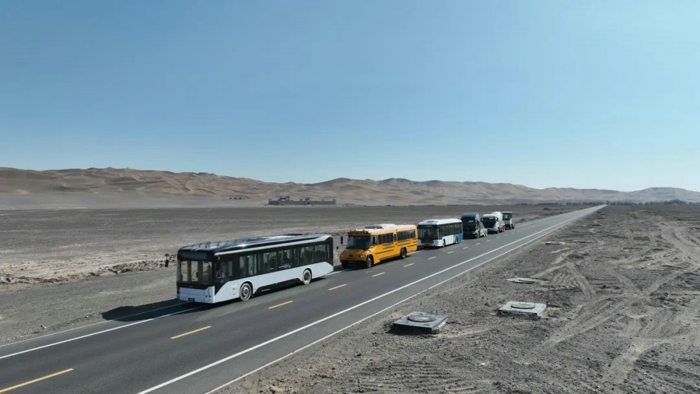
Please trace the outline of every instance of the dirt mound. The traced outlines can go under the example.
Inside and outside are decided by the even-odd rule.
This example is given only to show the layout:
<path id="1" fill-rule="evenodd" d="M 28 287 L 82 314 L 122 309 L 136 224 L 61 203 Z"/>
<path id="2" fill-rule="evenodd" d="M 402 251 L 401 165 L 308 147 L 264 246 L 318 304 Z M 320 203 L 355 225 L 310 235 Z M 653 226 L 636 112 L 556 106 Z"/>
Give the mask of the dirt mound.
<path id="1" fill-rule="evenodd" d="M 393 178 L 379 181 L 339 178 L 319 183 L 306 184 L 290 182 L 284 183 L 270 183 L 246 178 L 222 176 L 206 173 L 176 173 L 165 171 L 149 171 L 129 169 L 103 168 L 75 169 L 40 171 L 0 168 L 0 193 L 40 194 L 50 196 L 54 193 L 63 194 L 85 194 L 84 201 L 92 201 L 89 196 L 108 195 L 114 198 L 185 196 L 227 201 L 231 198 L 260 201 L 286 196 L 297 198 L 326 199 L 335 198 L 341 203 L 387 204 L 501 204 L 581 201 L 585 202 L 624 201 L 638 202 L 679 200 L 691 202 L 700 202 L 700 193 L 674 188 L 652 188 L 634 192 L 623 192 L 606 190 L 561 188 L 536 189 L 523 186 L 503 183 L 430 181 L 422 182 Z"/>

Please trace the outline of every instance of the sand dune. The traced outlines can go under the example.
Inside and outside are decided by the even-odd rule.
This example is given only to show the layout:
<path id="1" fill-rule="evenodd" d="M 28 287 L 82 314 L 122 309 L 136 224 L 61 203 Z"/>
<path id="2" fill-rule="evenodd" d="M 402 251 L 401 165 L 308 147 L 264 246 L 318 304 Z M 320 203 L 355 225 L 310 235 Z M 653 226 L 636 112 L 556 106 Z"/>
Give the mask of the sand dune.
<path id="1" fill-rule="evenodd" d="M 70 169 L 39 171 L 10 168 L 0 168 L 0 195 L 5 197 L 3 201 L 23 201 L 30 205 L 51 205 L 51 201 L 80 200 L 87 206 L 94 206 L 96 201 L 133 201 L 137 204 L 147 201 L 163 201 L 171 198 L 177 201 L 199 201 L 205 204 L 218 201 L 223 202 L 235 197 L 258 205 L 267 199 L 288 196 L 295 198 L 335 198 L 341 203 L 372 204 L 499 204 L 557 202 L 621 201 L 652 202 L 676 199 L 691 202 L 700 202 L 700 193 L 676 188 L 652 188 L 631 192 L 622 192 L 613 190 L 558 188 L 537 189 L 515 184 L 475 182 L 448 182 L 436 180 L 420 182 L 397 178 L 376 181 L 339 178 L 319 183 L 307 184 L 290 182 L 284 183 L 270 183 L 247 178 L 229 177 L 206 173 L 176 173 L 165 171 L 153 171 L 107 168 Z"/>

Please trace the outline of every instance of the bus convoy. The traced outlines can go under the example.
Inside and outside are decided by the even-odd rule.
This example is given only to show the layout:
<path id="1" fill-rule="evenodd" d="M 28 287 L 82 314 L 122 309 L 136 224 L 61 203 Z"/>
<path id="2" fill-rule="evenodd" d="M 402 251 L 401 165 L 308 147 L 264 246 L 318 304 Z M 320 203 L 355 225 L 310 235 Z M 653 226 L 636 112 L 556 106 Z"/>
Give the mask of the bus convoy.
<path id="1" fill-rule="evenodd" d="M 237 299 L 245 301 L 261 291 L 276 285 L 295 282 L 307 285 L 314 279 L 326 276 L 334 271 L 334 251 L 332 234 L 287 234 L 281 235 L 193 244 L 179 248 L 177 256 L 177 298 L 183 301 L 212 304 Z M 504 213 L 494 212 L 480 217 L 478 213 L 464 213 L 460 219 L 431 219 L 422 221 L 417 224 L 374 224 L 347 232 L 347 245 L 339 257 L 343 268 L 354 266 L 370 268 L 381 262 L 395 258 L 405 258 L 419 248 L 442 247 L 460 243 L 466 237 L 480 238 L 491 232 L 501 232 L 515 227 L 511 212 Z"/>

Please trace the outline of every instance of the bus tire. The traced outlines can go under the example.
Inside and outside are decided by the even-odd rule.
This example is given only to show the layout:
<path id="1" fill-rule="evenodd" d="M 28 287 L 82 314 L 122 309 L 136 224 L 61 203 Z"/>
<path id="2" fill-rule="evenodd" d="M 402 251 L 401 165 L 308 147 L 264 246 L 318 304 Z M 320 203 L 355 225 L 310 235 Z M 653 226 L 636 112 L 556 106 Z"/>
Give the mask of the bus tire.
<path id="1" fill-rule="evenodd" d="M 304 271 L 302 277 L 302 283 L 305 285 L 307 285 L 311 283 L 312 277 L 312 272 L 308 269 Z"/>
<path id="2" fill-rule="evenodd" d="M 239 292 L 239 297 L 241 301 L 245 301 L 249 300 L 252 296 L 253 290 L 252 292 L 252 287 L 250 283 L 246 282 L 247 283 L 242 284 Z"/>
<path id="3" fill-rule="evenodd" d="M 349 268 L 349 263 L 344 261 L 342 262 L 341 263 L 342 267 L 345 269 Z"/>
<path id="4" fill-rule="evenodd" d="M 407 256 L 407 252 L 406 248 L 402 248 L 400 253 L 400 257 L 401 259 L 405 259 Z"/>
<path id="5" fill-rule="evenodd" d="M 372 256 L 368 256 L 365 263 L 367 269 L 368 268 L 372 268 L 374 264 L 374 261 Z"/>

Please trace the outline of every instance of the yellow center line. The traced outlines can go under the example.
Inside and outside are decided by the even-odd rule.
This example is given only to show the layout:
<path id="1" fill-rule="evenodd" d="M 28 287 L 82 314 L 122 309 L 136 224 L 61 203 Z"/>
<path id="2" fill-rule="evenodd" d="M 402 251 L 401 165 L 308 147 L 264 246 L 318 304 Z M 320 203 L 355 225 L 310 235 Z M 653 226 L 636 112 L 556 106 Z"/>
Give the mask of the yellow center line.
<path id="1" fill-rule="evenodd" d="M 404 267 L 408 267 L 413 265 L 416 263 L 411 263 L 404 265 Z"/>
<path id="2" fill-rule="evenodd" d="M 338 289 L 346 286 L 348 284 L 341 284 L 343 285 L 339 285 L 328 289 L 328 291 L 330 291 Z"/>
<path id="3" fill-rule="evenodd" d="M 171 339 L 176 339 L 192 334 L 209 329 L 212 326 L 206 326 L 192 331 L 186 332 L 182 334 L 177 335 L 170 338 Z"/>
<path id="4" fill-rule="evenodd" d="M 272 306 L 271 306 L 267 309 L 272 309 L 287 305 L 292 303 L 293 302 L 291 299 L 290 301 L 284 302 L 283 303 Z"/>
<path id="5" fill-rule="evenodd" d="M 447 254 L 455 253 L 454 252 L 454 251 L 448 251 Z"/>
<path id="6" fill-rule="evenodd" d="M 435 256 L 431 257 L 430 256 L 429 261 L 430 259 L 434 259 L 437 257 Z"/>
<path id="7" fill-rule="evenodd" d="M 384 273 L 386 272 L 382 272 L 378 273 L 374 275 L 372 275 L 372 277 L 376 277 L 382 275 L 386 274 Z"/>
<path id="8" fill-rule="evenodd" d="M 71 368 L 58 372 L 42 377 L 23 383 L 10 387 L 0 390 L 0 393 L 4 393 L 19 388 L 35 383 L 54 377 L 70 372 L 74 370 L 73 368 Z"/>

